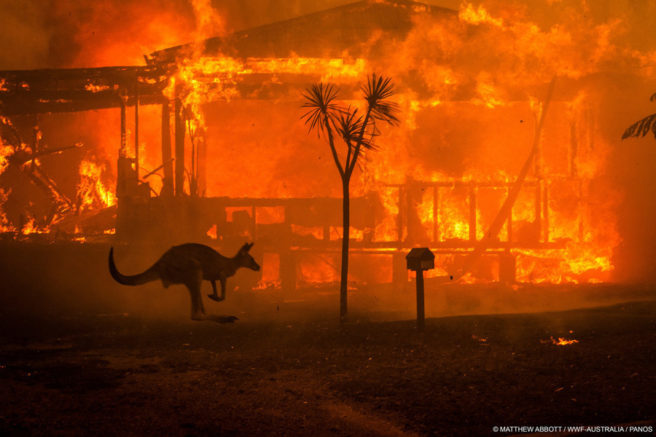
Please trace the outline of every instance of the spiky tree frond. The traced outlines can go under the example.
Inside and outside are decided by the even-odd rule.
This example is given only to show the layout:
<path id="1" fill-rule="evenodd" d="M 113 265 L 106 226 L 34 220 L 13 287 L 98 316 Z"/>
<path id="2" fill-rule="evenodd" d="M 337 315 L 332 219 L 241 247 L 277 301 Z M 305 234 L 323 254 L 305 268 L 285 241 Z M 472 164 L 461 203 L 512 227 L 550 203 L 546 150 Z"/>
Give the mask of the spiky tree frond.
<path id="1" fill-rule="evenodd" d="M 622 139 L 633 137 L 642 137 L 646 135 L 651 131 L 656 139 L 656 113 L 648 116 L 636 122 L 627 128 L 623 134 Z M 656 101 L 656 92 L 650 96 L 650 101 Z"/>
<path id="2" fill-rule="evenodd" d="M 350 107 L 345 110 L 340 112 L 337 122 L 337 130 L 340 134 L 345 142 L 349 147 L 353 147 L 359 143 L 364 149 L 376 149 L 373 143 L 370 139 L 364 138 L 360 138 L 363 128 L 364 121 L 363 116 L 358 114 L 358 109 Z"/>
<path id="3" fill-rule="evenodd" d="M 392 124 L 397 124 L 399 121 L 396 115 L 399 109 L 398 105 L 394 102 L 386 100 L 393 95 L 395 91 L 391 78 L 387 77 L 379 76 L 374 73 L 367 78 L 367 84 L 361 88 L 371 111 L 371 115 L 374 119 L 386 122 Z"/>
<path id="4" fill-rule="evenodd" d="M 338 89 L 335 85 L 331 84 L 318 83 L 311 86 L 303 95 L 305 102 L 301 107 L 310 109 L 300 117 L 305 120 L 305 124 L 309 126 L 309 130 L 317 129 L 317 133 L 325 132 L 327 129 L 331 129 L 331 123 L 334 126 L 336 115 L 340 112 L 338 106 L 333 102 L 337 99 Z"/>
<path id="5" fill-rule="evenodd" d="M 651 131 L 656 139 L 656 113 L 648 116 L 640 120 L 628 127 L 622 135 L 622 139 L 630 137 L 641 137 L 646 135 Z"/>

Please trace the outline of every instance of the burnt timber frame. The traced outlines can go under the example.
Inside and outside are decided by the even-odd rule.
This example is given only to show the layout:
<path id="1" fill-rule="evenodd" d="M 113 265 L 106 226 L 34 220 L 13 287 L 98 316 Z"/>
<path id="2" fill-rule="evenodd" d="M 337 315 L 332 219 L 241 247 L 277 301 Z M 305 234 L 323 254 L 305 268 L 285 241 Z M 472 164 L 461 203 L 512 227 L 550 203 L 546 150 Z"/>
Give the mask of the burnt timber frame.
<path id="1" fill-rule="evenodd" d="M 185 123 L 182 105 L 178 97 L 170 101 L 163 93 L 171 73 L 170 66 L 151 65 L 144 67 L 107 67 L 103 68 L 17 71 L 0 71 L 0 114 L 7 116 L 56 112 L 65 112 L 112 108 L 119 108 L 122 113 L 122 146 L 125 148 L 126 106 L 142 104 L 161 104 L 161 122 L 164 187 L 160 197 L 169 197 L 173 193 L 182 201 L 185 196 L 184 183 Z M 323 239 L 298 238 L 294 234 L 287 210 L 312 207 L 333 202 L 335 211 L 339 210 L 339 199 L 256 199 L 198 198 L 192 207 L 197 212 L 214 214 L 217 219 L 213 224 L 225 225 L 225 208 L 242 207 L 251 208 L 251 218 L 256 217 L 256 209 L 260 207 L 281 207 L 285 209 L 285 222 L 280 226 L 262 225 L 253 220 L 250 237 L 255 238 L 265 234 L 267 228 L 276 229 L 286 236 L 282 245 L 262 244 L 264 251 L 280 253 L 280 276 L 287 288 L 294 290 L 296 279 L 296 259 L 299 254 L 310 252 L 314 253 L 339 252 L 339 241 L 330 238 L 327 230 L 331 225 L 324 224 Z M 477 232 L 477 190 L 484 187 L 509 189 L 511 182 L 473 182 L 454 180 L 442 182 L 423 182 L 412 184 L 433 189 L 433 236 L 427 243 L 436 253 L 465 254 L 475 248 Z M 535 190 L 535 224 L 540 229 L 538 239 L 530 242 L 514 242 L 512 213 L 507 220 L 507 241 L 495 241 L 486 253 L 502 256 L 512 249 L 554 249 L 562 247 L 562 243 L 549 241 L 548 193 L 549 179 L 526 180 L 524 187 Z M 370 238 L 352 241 L 353 252 L 391 255 L 394 263 L 393 278 L 400 283 L 408 279 L 402 256 L 413 244 L 403 238 L 409 226 L 405 218 L 411 213 L 408 203 L 403 201 L 408 189 L 407 185 L 387 185 L 399 190 L 399 212 L 397 218 L 397 239 L 392 241 L 376 241 Z M 438 220 L 440 188 L 464 187 L 469 190 L 469 239 L 447 240 L 441 239 Z M 251 74 L 238 86 L 241 91 L 257 89 L 266 96 L 299 82 L 299 74 L 285 75 L 282 85 L 274 84 L 263 87 L 267 74 Z M 149 211 L 177 208 L 181 203 L 165 201 L 166 205 L 152 207 L 159 199 L 150 199 L 130 206 Z M 170 112 L 174 112 L 175 152 L 172 156 Z M 202 235 L 212 224 L 205 223 L 201 228 L 194 228 Z M 376 218 L 371 216 L 371 221 L 363 226 L 375 229 Z M 365 200 L 353 199 L 354 204 Z M 135 216 L 129 213 L 128 219 Z"/>
<path id="2" fill-rule="evenodd" d="M 227 218 L 227 211 L 231 209 L 248 211 L 248 237 L 259 242 L 261 252 L 278 254 L 280 258 L 279 278 L 283 288 L 288 292 L 295 290 L 297 278 L 296 267 L 299 257 L 304 254 L 341 253 L 339 240 L 330 238 L 329 228 L 340 226 L 338 214 L 330 214 L 325 211 L 339 211 L 339 199 L 329 198 L 288 199 L 270 198 L 216 198 L 198 199 L 206 205 L 202 209 L 214 218 L 203 226 L 208 229 L 215 225 L 219 230 L 231 222 Z M 454 180 L 438 182 L 412 182 L 413 187 L 433 188 L 433 229 L 439 231 L 438 216 L 440 209 L 437 201 L 439 190 L 459 187 L 468 189 L 469 227 L 468 239 L 457 239 L 443 240 L 436 231 L 430 240 L 416 243 L 427 244 L 437 255 L 468 255 L 477 245 L 477 212 L 476 193 L 479 188 L 510 190 L 512 182 L 491 181 L 479 182 Z M 538 229 L 532 241 L 513 241 L 513 224 L 512 213 L 507 220 L 507 239 L 495 241 L 486 251 L 486 255 L 498 257 L 501 264 L 510 263 L 512 272 L 499 271 L 499 279 L 505 282 L 514 282 L 514 256 L 510 251 L 514 249 L 536 250 L 543 249 L 563 249 L 565 243 L 561 241 L 550 241 L 547 227 L 549 214 L 547 204 L 548 180 L 527 180 L 523 186 L 528 190 L 533 190 L 536 206 L 540 208 L 540 215 L 534 222 Z M 405 254 L 417 244 L 402 237 L 408 234 L 410 224 L 403 217 L 411 213 L 409 204 L 403 201 L 408 189 L 405 184 L 390 184 L 385 187 L 398 190 L 397 238 L 393 240 L 378 240 L 373 233 L 364 232 L 365 238 L 351 240 L 351 253 L 391 256 L 393 283 L 398 287 L 403 287 L 409 280 L 404 260 Z M 375 209 L 367 197 L 352 198 L 353 228 L 375 231 L 377 217 L 366 213 Z M 258 224 L 258 208 L 273 208 L 281 208 L 284 219 L 277 224 Z M 301 235 L 293 230 L 294 225 L 322 228 L 322 238 Z M 297 211 L 314 211 L 319 218 L 309 223 L 299 223 Z M 270 239 L 271 234 L 279 241 L 274 245 Z M 578 183 L 577 179 L 569 179 L 574 183 Z"/>
<path id="3" fill-rule="evenodd" d="M 0 71 L 0 114 L 7 116 L 56 112 L 72 112 L 121 107 L 121 96 L 125 97 L 125 104 L 129 106 L 134 105 L 137 99 L 137 83 L 138 85 L 138 99 L 141 104 L 158 104 L 164 101 L 162 92 L 168 82 L 167 72 L 159 66 L 127 66 L 117 67 L 24 70 Z"/>

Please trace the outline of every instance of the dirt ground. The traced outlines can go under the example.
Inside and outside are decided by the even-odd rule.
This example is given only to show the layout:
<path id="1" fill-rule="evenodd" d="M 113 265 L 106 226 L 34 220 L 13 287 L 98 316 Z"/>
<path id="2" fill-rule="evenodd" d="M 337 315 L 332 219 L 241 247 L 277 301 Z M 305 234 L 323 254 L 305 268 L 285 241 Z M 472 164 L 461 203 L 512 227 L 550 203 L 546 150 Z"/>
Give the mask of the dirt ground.
<path id="1" fill-rule="evenodd" d="M 483 435 L 491 433 L 494 425 L 558 425 L 655 424 L 656 415 L 656 322 L 654 302 L 638 302 L 591 309 L 535 314 L 465 316 L 428 319 L 425 333 L 418 334 L 412 321 L 382 322 L 355 319 L 342 327 L 328 320 L 250 322 L 225 325 L 177 320 L 158 320 L 129 315 L 68 315 L 31 317 L 3 311 L 0 356 L 0 434 L 5 435 L 421 435 Z M 555 346 L 549 338 L 578 339 L 578 344 Z"/>
<path id="2" fill-rule="evenodd" d="M 183 288 L 162 289 L 160 284 L 125 288 L 112 282 L 106 271 L 107 247 L 60 248 L 12 246 L 0 247 L 0 275 L 3 279 L 0 295 L 0 435 L 356 435 L 491 435 L 495 426 L 635 425 L 656 427 L 656 289 L 648 287 L 584 287 L 460 288 L 440 289 L 427 280 L 427 319 L 425 333 L 417 333 L 413 319 L 414 293 L 389 294 L 382 286 L 352 292 L 350 319 L 343 327 L 337 323 L 337 294 L 328 290 L 310 290 L 295 296 L 231 289 L 226 303 L 205 302 L 209 313 L 237 315 L 240 320 L 233 324 L 189 321 L 189 299 Z M 579 341 L 566 347 L 553 344 L 560 337 Z M 125 270 L 138 271 L 142 266 L 120 259 Z"/>

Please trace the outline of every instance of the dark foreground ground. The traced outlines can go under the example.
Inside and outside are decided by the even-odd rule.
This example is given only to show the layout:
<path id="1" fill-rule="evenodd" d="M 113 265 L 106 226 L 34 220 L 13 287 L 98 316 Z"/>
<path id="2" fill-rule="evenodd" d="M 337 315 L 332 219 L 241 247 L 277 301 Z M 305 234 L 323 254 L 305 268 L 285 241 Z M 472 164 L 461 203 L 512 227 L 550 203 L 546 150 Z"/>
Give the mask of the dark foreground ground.
<path id="1" fill-rule="evenodd" d="M 9 435 L 371 435 L 491 435 L 494 426 L 631 425 L 654 427 L 656 416 L 656 302 L 636 302 L 589 309 L 531 314 L 462 316 L 428 319 L 425 334 L 418 334 L 412 321 L 387 322 L 358 319 L 341 328 L 331 319 L 246 321 L 223 325 L 179 319 L 159 320 L 131 314 L 21 314 L 6 308 L 2 310 L 0 354 L 0 435 Z M 553 345 L 551 338 L 578 339 L 578 343 L 567 346 Z"/>
<path id="2" fill-rule="evenodd" d="M 351 292 L 349 322 L 341 329 L 336 322 L 338 302 L 334 284 L 319 290 L 251 290 L 249 272 L 243 270 L 230 280 L 226 302 L 204 301 L 209 314 L 238 315 L 236 324 L 189 321 L 189 296 L 181 285 L 163 289 L 159 282 L 128 288 L 113 282 L 107 271 L 108 244 L 32 244 L 0 242 L 0 435 L 11 435 L 473 435 L 491 435 L 494 426 L 632 425 L 653 427 L 656 416 L 656 294 L 653 286 L 457 286 L 426 281 L 427 332 L 418 335 L 413 320 L 415 296 L 410 283 L 404 291 L 377 284 Z M 145 270 L 161 252 L 160 247 L 143 253 L 123 246 L 116 251 L 118 266 L 129 274 Z M 555 346 L 550 339 L 563 337 L 580 341 L 570 346 Z"/>

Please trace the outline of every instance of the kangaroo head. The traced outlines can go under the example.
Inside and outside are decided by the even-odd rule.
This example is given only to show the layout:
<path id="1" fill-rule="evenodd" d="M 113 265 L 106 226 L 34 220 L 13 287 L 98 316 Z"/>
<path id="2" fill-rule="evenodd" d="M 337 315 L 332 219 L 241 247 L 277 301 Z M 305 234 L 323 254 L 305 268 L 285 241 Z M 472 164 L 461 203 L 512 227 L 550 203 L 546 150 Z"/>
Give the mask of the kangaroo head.
<path id="1" fill-rule="evenodd" d="M 254 243 L 245 243 L 241 248 L 235 258 L 236 258 L 240 267 L 245 267 L 251 269 L 255 271 L 259 271 L 260 267 L 250 254 L 248 253 Z"/>

